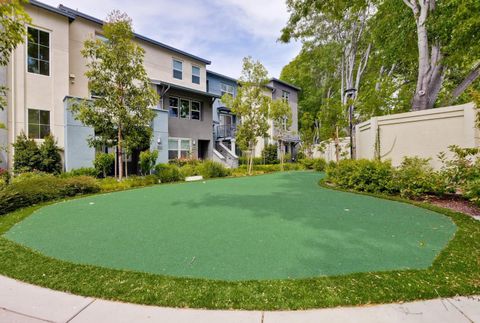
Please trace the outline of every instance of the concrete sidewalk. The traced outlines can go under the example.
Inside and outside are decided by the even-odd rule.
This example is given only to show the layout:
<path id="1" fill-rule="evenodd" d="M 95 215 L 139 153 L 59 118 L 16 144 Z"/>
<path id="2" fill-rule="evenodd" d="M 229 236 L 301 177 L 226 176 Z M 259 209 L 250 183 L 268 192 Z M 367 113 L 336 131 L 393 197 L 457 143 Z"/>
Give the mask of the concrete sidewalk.
<path id="1" fill-rule="evenodd" d="M 480 322 L 480 297 L 460 297 L 448 299 L 440 299 L 400 304 L 393 304 L 359 307 L 325 309 L 302 311 L 266 312 L 258 311 L 220 311 L 165 308 L 122 303 L 72 295 L 31 285 L 2 276 L 0 276 L 0 322 L 11 323 L 72 322 L 76 323 L 85 322 L 117 323 L 128 322 L 142 323 L 147 322 L 177 323 L 190 322 L 205 322 L 212 323 L 223 322 L 250 323 L 311 323 L 326 322 L 330 323 L 343 322 L 364 322 L 369 323 L 382 322 L 432 322 L 439 323 L 446 322 L 463 323 Z"/>

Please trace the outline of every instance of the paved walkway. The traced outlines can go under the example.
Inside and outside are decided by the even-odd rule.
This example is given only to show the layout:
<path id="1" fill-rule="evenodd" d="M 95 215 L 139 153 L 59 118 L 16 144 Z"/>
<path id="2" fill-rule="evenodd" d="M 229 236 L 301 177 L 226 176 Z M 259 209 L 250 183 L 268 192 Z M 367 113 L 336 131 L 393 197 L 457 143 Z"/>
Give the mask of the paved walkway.
<path id="1" fill-rule="evenodd" d="M 202 322 L 215 323 L 219 322 L 252 323 L 316 323 L 320 322 L 337 323 L 360 322 L 371 323 L 390 322 L 417 323 L 422 322 L 447 323 L 480 322 L 480 297 L 462 297 L 447 299 L 440 299 L 400 304 L 393 304 L 359 307 L 341 308 L 300 311 L 267 312 L 257 311 L 219 311 L 164 308 L 122 303 L 72 295 L 35 286 L 0 276 L 0 322 L 17 323 L 68 322 L 76 323 L 85 322 L 117 323 L 130 322 L 140 323 L 147 322 L 177 323 L 189 322 Z"/>

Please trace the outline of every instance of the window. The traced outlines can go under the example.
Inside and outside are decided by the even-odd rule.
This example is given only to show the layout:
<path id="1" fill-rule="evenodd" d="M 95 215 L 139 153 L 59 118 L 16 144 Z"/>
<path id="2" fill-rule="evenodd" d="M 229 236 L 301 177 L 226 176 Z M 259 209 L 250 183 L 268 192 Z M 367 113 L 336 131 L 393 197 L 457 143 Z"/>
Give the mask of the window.
<path id="1" fill-rule="evenodd" d="M 290 93 L 286 91 L 283 90 L 282 93 L 282 99 L 286 102 L 290 101 L 289 100 L 289 95 Z"/>
<path id="2" fill-rule="evenodd" d="M 173 59 L 173 77 L 177 79 L 182 79 L 183 69 L 183 64 L 181 61 Z"/>
<path id="3" fill-rule="evenodd" d="M 49 56 L 50 52 L 49 45 L 50 47 L 49 34 L 50 33 L 43 31 L 30 27 L 28 27 L 28 51 L 27 56 L 28 72 L 47 76 L 49 75 L 50 69 L 49 64 L 50 58 Z"/>
<path id="4" fill-rule="evenodd" d="M 221 93 L 222 97 L 225 93 L 231 94 L 230 95 L 234 96 L 234 87 L 232 85 L 224 84 L 226 83 L 221 83 Z"/>
<path id="5" fill-rule="evenodd" d="M 184 119 L 189 119 L 190 115 L 190 102 L 187 100 L 181 99 L 180 102 L 181 102 L 180 109 L 180 117 Z"/>
<path id="6" fill-rule="evenodd" d="M 192 83 L 199 84 L 200 84 L 200 68 L 196 66 L 192 66 Z"/>
<path id="7" fill-rule="evenodd" d="M 169 98 L 169 116 L 172 117 L 178 117 L 179 113 L 179 99 L 177 98 L 171 98 L 173 97 Z"/>
<path id="8" fill-rule="evenodd" d="M 29 138 L 36 139 L 42 139 L 50 133 L 50 111 L 39 110 L 33 109 L 28 109 L 28 134 Z"/>
<path id="9" fill-rule="evenodd" d="M 194 120 L 201 120 L 201 103 L 196 101 L 192 101 L 191 104 L 191 119 Z"/>
<path id="10" fill-rule="evenodd" d="M 168 156 L 169 154 L 169 160 L 182 158 L 186 158 L 190 157 L 191 151 L 191 143 L 190 139 L 169 138 L 169 151 Z"/>
<path id="11" fill-rule="evenodd" d="M 219 117 L 220 121 L 220 125 L 227 126 L 233 125 L 232 124 L 232 116 L 230 115 L 221 114 Z"/>

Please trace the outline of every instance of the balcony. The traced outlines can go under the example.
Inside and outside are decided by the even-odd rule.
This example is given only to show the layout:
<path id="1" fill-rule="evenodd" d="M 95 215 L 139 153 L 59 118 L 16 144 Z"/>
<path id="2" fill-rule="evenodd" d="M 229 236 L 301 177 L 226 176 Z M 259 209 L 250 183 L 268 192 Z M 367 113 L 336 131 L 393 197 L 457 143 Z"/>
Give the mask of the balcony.
<path id="1" fill-rule="evenodd" d="M 236 133 L 236 126 L 234 125 L 216 125 L 215 128 L 214 134 L 215 140 L 224 139 L 234 138 Z"/>

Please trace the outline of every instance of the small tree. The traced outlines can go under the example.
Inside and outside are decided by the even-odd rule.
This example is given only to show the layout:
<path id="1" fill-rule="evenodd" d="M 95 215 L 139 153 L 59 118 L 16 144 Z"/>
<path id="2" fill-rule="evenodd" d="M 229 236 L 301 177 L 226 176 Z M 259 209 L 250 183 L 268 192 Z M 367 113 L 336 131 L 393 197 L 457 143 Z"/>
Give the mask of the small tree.
<path id="1" fill-rule="evenodd" d="M 300 128 L 299 132 L 302 145 L 303 151 L 308 158 L 313 158 L 313 152 L 316 141 L 317 133 L 314 116 L 308 112 L 304 112 L 300 120 Z"/>
<path id="2" fill-rule="evenodd" d="M 97 172 L 102 174 L 105 179 L 112 168 L 114 164 L 115 158 L 113 154 L 111 153 L 100 153 L 95 156 L 94 165 L 94 166 L 97 171 Z"/>
<path id="3" fill-rule="evenodd" d="M 156 163 L 158 156 L 158 151 L 156 150 L 152 151 L 148 150 L 140 153 L 140 165 L 141 171 L 143 176 L 150 174 L 154 167 Z"/>
<path id="4" fill-rule="evenodd" d="M 271 98 L 265 95 L 266 87 L 268 81 L 267 77 L 268 73 L 264 66 L 259 62 L 254 60 L 250 57 L 243 58 L 243 66 L 242 75 L 239 80 L 240 84 L 237 95 L 235 98 L 228 94 L 223 95 L 221 100 L 225 103 L 228 108 L 240 118 L 240 123 L 237 127 L 236 137 L 236 141 L 240 148 L 247 152 L 248 168 L 248 174 L 251 175 L 253 167 L 254 150 L 259 138 L 267 136 L 269 127 L 268 118 L 271 102 Z"/>
<path id="5" fill-rule="evenodd" d="M 328 140 L 333 140 L 335 147 L 335 154 L 337 163 L 340 159 L 340 138 L 346 135 L 345 130 L 347 126 L 346 109 L 344 105 L 339 101 L 341 100 L 335 101 L 332 99 L 328 99 L 326 104 L 322 106 L 318 115 L 320 122 L 320 138 Z"/>
<path id="6" fill-rule="evenodd" d="M 264 148 L 262 152 L 262 157 L 264 161 L 264 164 L 277 164 L 278 162 L 278 146 L 275 144 L 269 144 L 264 147 Z"/>
<path id="7" fill-rule="evenodd" d="M 272 101 L 269 114 L 270 119 L 273 121 L 274 129 L 274 139 L 278 141 L 279 145 L 281 170 L 284 170 L 285 144 L 285 138 L 290 132 L 290 128 L 292 124 L 292 115 L 291 108 L 287 101 L 281 99 Z"/>
<path id="8" fill-rule="evenodd" d="M 41 161 L 40 160 L 39 170 L 43 172 L 57 174 L 61 173 L 63 169 L 61 154 L 60 155 L 61 149 L 57 145 L 55 140 L 53 136 L 49 135 L 44 138 L 44 142 L 42 144 L 39 148 L 39 152 Z"/>
<path id="9" fill-rule="evenodd" d="M 40 151 L 37 145 L 33 139 L 29 139 L 23 132 L 17 137 L 13 146 L 15 150 L 14 161 L 14 172 L 17 173 L 30 172 L 40 170 L 41 166 L 41 158 Z"/>
<path id="10" fill-rule="evenodd" d="M 123 157 L 124 149 L 128 143 L 136 142 L 135 138 L 138 133 L 139 128 L 148 128 L 155 115 L 150 108 L 158 103 L 158 97 L 151 85 L 143 64 L 144 50 L 133 41 L 133 33 L 131 20 L 128 16 L 117 11 L 113 11 L 108 17 L 103 29 L 106 40 L 95 39 L 87 40 L 81 54 L 88 60 L 87 64 L 88 70 L 86 74 L 89 80 L 89 89 L 99 97 L 92 102 L 84 100 L 73 104 L 72 110 L 77 114 L 77 118 L 85 124 L 94 127 L 102 137 L 103 142 L 112 142 L 116 144 L 119 158 L 118 165 L 118 176 L 121 181 L 123 177 Z M 150 136 L 152 132 L 147 132 Z"/>

